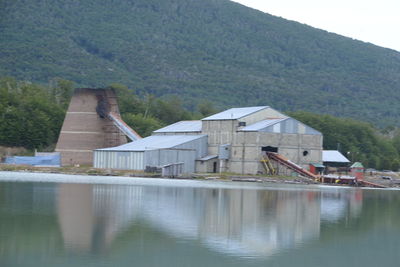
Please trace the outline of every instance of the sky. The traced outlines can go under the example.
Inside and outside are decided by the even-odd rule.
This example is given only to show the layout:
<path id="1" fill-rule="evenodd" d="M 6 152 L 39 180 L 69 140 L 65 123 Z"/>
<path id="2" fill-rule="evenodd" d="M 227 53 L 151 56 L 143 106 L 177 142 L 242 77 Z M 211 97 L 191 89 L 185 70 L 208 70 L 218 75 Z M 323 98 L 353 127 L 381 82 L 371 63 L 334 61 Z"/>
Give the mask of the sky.
<path id="1" fill-rule="evenodd" d="M 400 51 L 400 0 L 301 0 L 231 0 L 270 14 L 299 22 L 321 29 L 366 42 L 372 43 L 376 45 Z"/>

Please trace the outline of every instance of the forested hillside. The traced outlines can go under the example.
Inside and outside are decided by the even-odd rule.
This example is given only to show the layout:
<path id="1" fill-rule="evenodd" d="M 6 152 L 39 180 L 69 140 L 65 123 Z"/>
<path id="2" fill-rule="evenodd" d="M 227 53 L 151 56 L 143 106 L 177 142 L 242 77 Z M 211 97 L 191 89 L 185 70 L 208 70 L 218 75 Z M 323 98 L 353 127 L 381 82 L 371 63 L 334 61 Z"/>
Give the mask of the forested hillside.
<path id="1" fill-rule="evenodd" d="M 23 80 L 44 83 L 59 77 L 73 81 L 79 86 L 103 87 L 113 83 L 121 83 L 135 89 L 140 95 L 151 94 L 159 96 L 170 95 L 181 95 L 186 107 L 193 110 L 199 101 L 207 98 L 221 108 L 234 106 L 269 105 L 284 111 L 302 110 L 356 118 L 371 122 L 379 126 L 400 125 L 400 53 L 333 34 L 304 25 L 269 15 L 226 0 L 87 0 L 83 1 L 1 0 L 0 5 L 0 76 L 11 76 Z"/>

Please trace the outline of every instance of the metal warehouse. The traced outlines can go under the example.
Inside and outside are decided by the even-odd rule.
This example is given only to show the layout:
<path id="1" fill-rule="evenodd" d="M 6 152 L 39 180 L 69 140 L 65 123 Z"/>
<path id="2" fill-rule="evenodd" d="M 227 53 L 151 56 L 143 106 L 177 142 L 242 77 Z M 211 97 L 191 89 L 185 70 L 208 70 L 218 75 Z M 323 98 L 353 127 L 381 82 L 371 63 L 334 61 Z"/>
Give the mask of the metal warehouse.
<path id="1" fill-rule="evenodd" d="M 314 129 L 267 106 L 258 106 L 256 107 L 232 108 L 197 121 L 181 121 L 155 131 L 152 136 L 113 148 L 97 149 L 94 153 L 94 166 L 100 168 L 109 168 L 143 170 L 148 166 L 159 166 L 173 163 L 184 162 L 185 168 L 184 172 L 229 172 L 247 174 L 267 173 L 292 175 L 293 171 L 310 176 L 306 169 L 311 164 L 322 164 L 322 134 Z"/>
<path id="2" fill-rule="evenodd" d="M 155 166 L 157 167 L 169 164 L 179 163 L 183 163 L 183 173 L 191 173 L 195 172 L 195 159 L 204 157 L 207 153 L 207 136 L 203 135 L 167 135 L 165 136 L 150 136 L 130 143 L 115 147 L 109 148 L 98 149 L 94 151 L 94 167 L 99 168 L 124 169 L 137 170 L 144 170 L 148 166 Z"/>

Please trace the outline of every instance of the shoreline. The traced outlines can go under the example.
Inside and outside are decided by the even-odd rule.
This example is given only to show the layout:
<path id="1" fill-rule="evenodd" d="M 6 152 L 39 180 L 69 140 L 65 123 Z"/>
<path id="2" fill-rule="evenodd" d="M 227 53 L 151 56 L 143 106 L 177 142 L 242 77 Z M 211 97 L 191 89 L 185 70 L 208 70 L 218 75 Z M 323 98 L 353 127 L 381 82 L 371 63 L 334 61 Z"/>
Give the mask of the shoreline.
<path id="1" fill-rule="evenodd" d="M 261 183 L 282 184 L 305 185 L 313 185 L 347 187 L 361 188 L 358 186 L 353 186 L 345 184 L 339 184 L 323 183 L 317 182 L 311 179 L 299 176 L 292 177 L 282 176 L 245 175 L 225 173 L 220 174 L 216 173 L 195 173 L 187 176 L 177 177 L 163 177 L 159 174 L 153 173 L 148 173 L 129 170 L 96 169 L 91 167 L 39 167 L 10 165 L 0 164 L 0 172 L 17 172 L 21 173 L 54 174 L 89 176 L 95 176 L 129 178 L 140 178 L 144 179 L 149 178 L 164 180 L 179 180 L 202 181 L 239 182 L 248 182 Z M 384 186 L 387 188 L 400 188 L 400 179 L 383 180 L 376 176 L 375 177 L 367 176 L 364 180 Z M 367 189 L 371 187 L 363 187 Z"/>

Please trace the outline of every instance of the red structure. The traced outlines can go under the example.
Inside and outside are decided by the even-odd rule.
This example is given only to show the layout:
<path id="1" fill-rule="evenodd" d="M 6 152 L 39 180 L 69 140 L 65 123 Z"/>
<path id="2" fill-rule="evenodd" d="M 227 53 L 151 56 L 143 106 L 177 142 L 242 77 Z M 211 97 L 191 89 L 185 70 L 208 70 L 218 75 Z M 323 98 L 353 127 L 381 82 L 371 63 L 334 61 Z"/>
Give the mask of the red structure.
<path id="1" fill-rule="evenodd" d="M 322 174 L 324 172 L 325 166 L 321 164 L 313 163 L 309 165 L 309 169 L 311 173 L 318 175 Z"/>
<path id="2" fill-rule="evenodd" d="M 363 165 L 359 162 L 355 162 L 350 168 L 351 173 L 356 179 L 356 181 L 360 181 L 364 179 L 364 169 Z"/>

